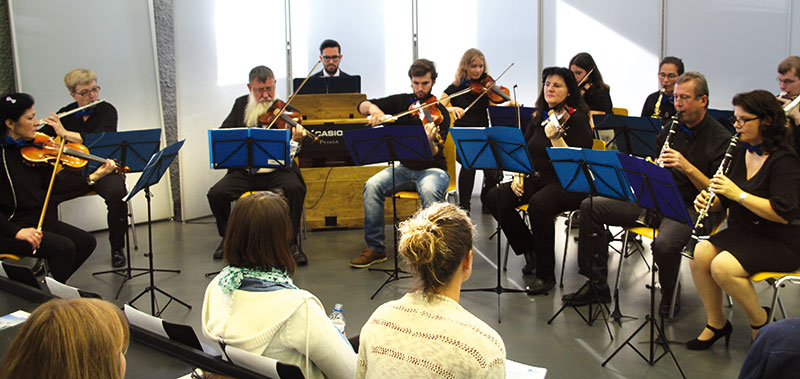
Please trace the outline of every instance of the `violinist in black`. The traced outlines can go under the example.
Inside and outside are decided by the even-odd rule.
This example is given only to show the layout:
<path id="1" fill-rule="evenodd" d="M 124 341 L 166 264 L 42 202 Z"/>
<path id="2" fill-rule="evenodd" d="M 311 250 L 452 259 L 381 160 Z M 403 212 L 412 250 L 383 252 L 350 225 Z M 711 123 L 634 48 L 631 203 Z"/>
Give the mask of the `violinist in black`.
<path id="1" fill-rule="evenodd" d="M 479 49 L 471 48 L 464 53 L 460 61 L 453 83 L 445 89 L 442 103 L 455 119 L 453 127 L 489 127 L 488 106 L 497 104 L 490 101 L 488 95 L 481 96 L 479 92 L 471 92 L 449 100 L 444 99 L 448 96 L 470 87 L 473 82 L 484 83 L 488 75 L 485 56 Z M 470 210 L 472 193 L 475 179 L 475 170 L 466 169 L 462 166 L 459 172 L 458 181 L 459 206 L 468 211 Z M 502 170 L 483 170 L 484 176 L 480 197 L 482 204 L 483 213 L 489 213 L 485 199 L 488 190 L 496 186 L 502 178 Z M 514 100 L 508 99 L 508 105 L 515 105 Z M 469 107 L 476 99 L 478 99 L 473 105 Z"/>
<path id="2" fill-rule="evenodd" d="M 591 148 L 593 140 L 588 117 L 588 108 L 582 98 L 573 74 L 567 68 L 551 67 L 544 70 L 542 76 L 543 86 L 536 104 L 536 112 L 525 133 L 528 151 L 536 173 L 527 177 L 519 175 L 510 183 L 505 183 L 489 191 L 486 199 L 493 214 L 500 224 L 516 254 L 525 256 L 526 265 L 523 269 L 523 274 L 532 274 L 535 268 L 536 276 L 525 291 L 530 295 L 545 294 L 555 286 L 555 244 L 554 239 L 555 227 L 554 218 L 561 212 L 578 208 L 585 195 L 564 191 L 546 151 L 546 147 L 564 147 Z M 515 207 L 528 203 L 528 215 L 530 219 L 530 230 Z M 548 121 L 551 112 L 566 128 L 566 134 L 562 134 L 554 124 Z"/>
<path id="3" fill-rule="evenodd" d="M 601 73 L 590 53 L 582 52 L 573 57 L 570 61 L 569 68 L 573 73 L 577 82 L 583 83 L 580 87 L 583 99 L 590 109 L 590 116 L 597 114 L 612 114 L 613 106 L 610 94 L 610 87 L 604 82 Z"/>
<path id="4" fill-rule="evenodd" d="M 28 145 L 34 137 L 39 120 L 35 117 L 34 100 L 29 94 L 13 93 L 0 96 L 0 117 L 3 121 L 0 148 L 0 232 L 0 251 L 21 256 L 36 256 L 47 260 L 53 278 L 63 283 L 72 275 L 91 254 L 96 246 L 96 240 L 90 233 L 58 220 L 54 205 L 63 200 L 64 194 L 81 190 L 88 191 L 89 186 L 87 182 L 64 181 L 61 173 L 57 176 L 41 231 L 36 228 L 44 203 L 53 168 L 49 166 L 32 166 L 22 158 L 21 148 Z M 89 175 L 87 179 L 96 181 L 113 172 L 115 168 L 113 161 L 107 160 L 105 164 Z M 62 127 L 57 117 L 52 116 L 44 119 L 50 126 Z"/>
<path id="5" fill-rule="evenodd" d="M 214 259 L 222 259 L 226 228 L 231 209 L 231 202 L 238 199 L 244 192 L 280 189 L 289 206 L 292 226 L 292 250 L 293 257 L 298 265 L 305 265 L 308 261 L 306 256 L 297 240 L 306 192 L 306 187 L 299 168 L 293 161 L 289 168 L 262 168 L 254 173 L 249 173 L 244 169 L 229 169 L 225 176 L 209 189 L 207 196 L 211 210 L 216 220 L 219 235 L 223 238 L 212 255 Z M 219 128 L 257 127 L 260 125 L 259 119 L 270 109 L 275 101 L 276 81 L 272 70 L 265 66 L 257 66 L 250 71 L 248 84 L 249 94 L 237 98 L 230 112 Z M 295 155 L 305 135 L 305 129 L 298 124 L 292 131 L 290 155 Z M 286 110 L 297 111 L 293 107 L 288 106 Z"/>

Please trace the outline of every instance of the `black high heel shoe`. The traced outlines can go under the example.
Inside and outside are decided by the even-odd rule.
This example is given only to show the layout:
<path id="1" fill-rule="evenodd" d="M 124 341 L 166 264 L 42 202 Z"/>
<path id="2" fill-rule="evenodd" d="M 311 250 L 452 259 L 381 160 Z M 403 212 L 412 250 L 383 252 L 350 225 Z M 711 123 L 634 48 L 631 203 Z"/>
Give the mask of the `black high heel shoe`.
<path id="1" fill-rule="evenodd" d="M 725 346 L 727 347 L 729 344 L 730 337 L 732 333 L 732 326 L 730 321 L 726 321 L 726 323 L 724 327 L 720 329 L 715 328 L 708 325 L 704 326 L 713 332 L 713 336 L 707 340 L 700 340 L 696 338 L 687 342 L 686 347 L 690 350 L 705 350 L 709 348 L 720 338 L 725 337 Z"/>

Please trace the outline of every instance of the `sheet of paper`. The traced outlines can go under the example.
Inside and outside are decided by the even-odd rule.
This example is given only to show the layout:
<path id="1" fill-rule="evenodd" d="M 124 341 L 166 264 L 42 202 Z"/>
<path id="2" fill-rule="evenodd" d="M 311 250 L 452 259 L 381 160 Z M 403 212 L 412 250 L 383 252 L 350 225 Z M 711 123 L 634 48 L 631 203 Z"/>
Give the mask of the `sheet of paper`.
<path id="1" fill-rule="evenodd" d="M 539 378 L 544 379 L 547 372 L 547 368 L 538 367 L 525 364 L 506 359 L 506 379 L 523 378 Z"/>
<path id="2" fill-rule="evenodd" d="M 24 322 L 28 318 L 30 314 L 28 312 L 21 310 L 16 311 L 4 316 L 0 317 L 0 330 L 6 329 L 15 326 Z"/>
<path id="3" fill-rule="evenodd" d="M 150 315 L 134 308 L 127 304 L 124 307 L 124 312 L 130 324 L 132 324 L 159 335 L 163 337 L 168 338 L 161 319 Z"/>
<path id="4" fill-rule="evenodd" d="M 50 277 L 46 277 L 46 283 L 52 294 L 60 298 L 68 299 L 77 298 L 81 297 L 79 292 L 77 288 L 66 285 L 61 283 L 54 279 Z"/>

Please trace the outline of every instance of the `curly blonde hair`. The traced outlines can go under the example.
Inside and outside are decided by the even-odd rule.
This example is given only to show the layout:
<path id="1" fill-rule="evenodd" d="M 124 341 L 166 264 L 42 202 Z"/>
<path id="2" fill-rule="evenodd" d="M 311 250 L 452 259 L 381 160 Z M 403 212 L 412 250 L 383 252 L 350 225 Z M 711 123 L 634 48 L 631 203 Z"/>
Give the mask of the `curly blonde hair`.
<path id="1" fill-rule="evenodd" d="M 418 277 L 422 291 L 426 293 L 434 293 L 450 281 L 465 257 L 471 251 L 474 237 L 476 233 L 474 226 L 465 211 L 453 204 L 447 203 L 436 203 L 419 211 L 411 218 L 401 223 L 399 230 L 401 235 L 398 247 L 401 255 L 410 265 Z"/>

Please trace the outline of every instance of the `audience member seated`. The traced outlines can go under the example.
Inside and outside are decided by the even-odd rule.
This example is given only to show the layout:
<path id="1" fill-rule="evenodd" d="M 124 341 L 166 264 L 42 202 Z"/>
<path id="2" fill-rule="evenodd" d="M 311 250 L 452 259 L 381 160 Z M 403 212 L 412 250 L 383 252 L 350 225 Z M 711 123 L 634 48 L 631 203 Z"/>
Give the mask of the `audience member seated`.
<path id="1" fill-rule="evenodd" d="M 202 312 L 203 331 L 206 336 L 222 344 L 229 344 L 252 353 L 263 355 L 301 368 L 306 378 L 353 378 L 356 356 L 353 348 L 328 318 L 320 301 L 312 294 L 295 286 L 292 279 L 296 264 L 292 257 L 290 243 L 292 236 L 288 204 L 281 196 L 272 192 L 258 192 L 237 201 L 231 214 L 224 241 L 223 256 L 228 264 L 208 286 L 205 295 Z"/>
<path id="2" fill-rule="evenodd" d="M 785 114 L 778 100 L 767 91 L 759 90 L 736 95 L 733 99 L 735 123 L 740 142 L 732 154 L 727 174 L 717 174 L 711 180 L 709 188 L 716 195 L 710 209 L 728 208 L 728 227 L 696 246 L 694 257 L 690 264 L 695 285 L 706 312 L 707 324 L 699 336 L 686 344 L 693 351 L 707 349 L 724 336 L 727 344 L 733 327 L 722 311 L 722 289 L 733 298 L 735 303 L 743 307 L 751 326 L 754 339 L 759 329 L 768 322 L 769 309 L 761 306 L 749 276 L 764 271 L 790 272 L 800 268 L 800 226 L 788 222 L 800 218 L 800 163 L 794 151 L 785 121 Z M 696 197 L 695 207 L 698 211 L 706 206 L 709 196 L 705 190 Z"/>
<path id="3" fill-rule="evenodd" d="M 0 378 L 6 379 L 25 378 L 101 378 L 120 379 L 125 377 L 126 361 L 124 354 L 127 350 L 129 339 L 129 327 L 126 319 L 118 308 L 109 302 L 97 299 L 77 298 L 79 299 L 53 299 L 35 309 L 25 322 L 7 350 L 0 368 Z"/>
<path id="4" fill-rule="evenodd" d="M 410 265 L 420 283 L 417 290 L 377 308 L 361 331 L 356 378 L 488 378 L 504 377 L 506 349 L 502 339 L 496 331 L 458 304 L 462 283 L 468 279 L 472 271 L 473 255 L 472 246 L 475 230 L 466 212 L 455 205 L 446 203 L 435 203 L 402 224 L 400 230 L 399 252 Z"/>
<path id="5" fill-rule="evenodd" d="M 750 347 L 739 374 L 739 379 L 752 379 L 769 378 L 773 379 L 788 378 L 796 378 L 800 369 L 800 330 L 800 319 L 794 318 L 779 321 L 769 324 L 759 332 L 759 336 Z"/>

